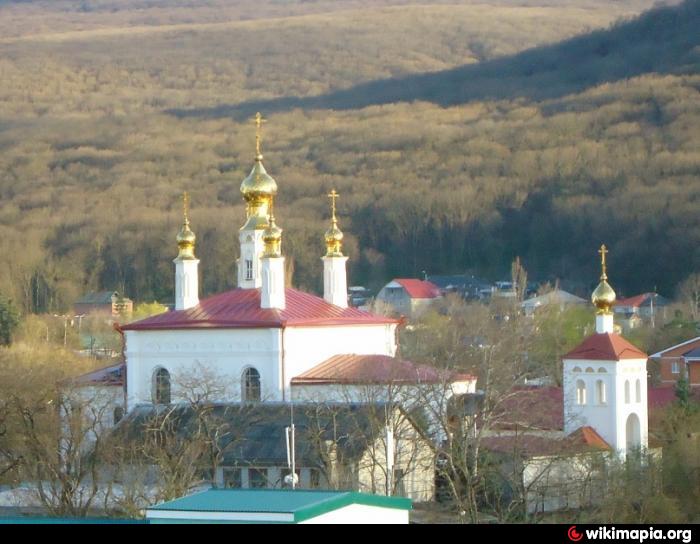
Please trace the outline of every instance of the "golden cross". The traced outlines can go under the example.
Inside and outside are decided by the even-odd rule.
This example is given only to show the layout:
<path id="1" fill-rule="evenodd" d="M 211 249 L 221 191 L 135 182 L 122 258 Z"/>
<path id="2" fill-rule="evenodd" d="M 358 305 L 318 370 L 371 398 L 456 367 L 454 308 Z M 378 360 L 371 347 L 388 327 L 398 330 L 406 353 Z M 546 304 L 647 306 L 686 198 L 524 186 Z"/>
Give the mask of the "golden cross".
<path id="1" fill-rule="evenodd" d="M 334 188 L 327 196 L 331 199 L 332 207 L 332 217 L 333 221 L 336 221 L 336 200 L 339 196 L 339 194 Z"/>
<path id="2" fill-rule="evenodd" d="M 605 244 L 602 244 L 601 247 L 598 252 L 601 256 L 601 258 L 602 274 L 601 279 L 605 279 L 607 278 L 606 269 L 606 254 L 609 252 L 606 247 Z"/>
<path id="3" fill-rule="evenodd" d="M 183 209 L 184 219 L 185 223 L 189 223 L 188 213 L 189 203 L 189 196 L 187 191 L 186 190 L 183 194 Z"/>
<path id="4" fill-rule="evenodd" d="M 261 155 L 261 139 L 262 141 L 261 132 L 262 124 L 268 120 L 263 118 L 260 112 L 257 112 L 255 116 L 256 134 L 256 155 Z"/>

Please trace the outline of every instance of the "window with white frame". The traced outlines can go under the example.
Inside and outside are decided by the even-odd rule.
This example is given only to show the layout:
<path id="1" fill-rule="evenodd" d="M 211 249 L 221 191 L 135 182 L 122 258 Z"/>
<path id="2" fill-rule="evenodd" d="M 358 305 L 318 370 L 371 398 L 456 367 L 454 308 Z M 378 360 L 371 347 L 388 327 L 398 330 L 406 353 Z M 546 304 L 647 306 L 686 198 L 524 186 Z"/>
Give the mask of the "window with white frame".
<path id="1" fill-rule="evenodd" d="M 582 380 L 577 380 L 576 385 L 576 403 L 579 405 L 586 405 L 586 383 Z"/>
<path id="2" fill-rule="evenodd" d="M 246 280 L 252 280 L 253 278 L 253 263 L 252 259 L 246 259 L 245 262 L 245 276 Z"/>
<path id="3" fill-rule="evenodd" d="M 678 361 L 673 361 L 671 366 L 671 370 L 673 374 L 679 374 L 680 372 L 680 366 Z"/>
<path id="4" fill-rule="evenodd" d="M 600 405 L 604 405 L 607 403 L 606 394 L 606 383 L 602 380 L 596 380 L 597 403 Z"/>

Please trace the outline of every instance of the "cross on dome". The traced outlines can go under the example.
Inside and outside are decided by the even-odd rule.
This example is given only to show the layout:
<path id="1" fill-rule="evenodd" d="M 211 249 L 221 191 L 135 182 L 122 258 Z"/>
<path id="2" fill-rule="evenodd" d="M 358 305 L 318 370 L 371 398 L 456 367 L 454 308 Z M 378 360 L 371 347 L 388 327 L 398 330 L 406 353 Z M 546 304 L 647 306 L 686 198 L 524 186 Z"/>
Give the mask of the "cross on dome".
<path id="1" fill-rule="evenodd" d="M 601 256 L 601 266 L 602 270 L 601 279 L 602 280 L 608 279 L 607 278 L 606 254 L 609 252 L 604 243 L 598 251 Z"/>
<path id="2" fill-rule="evenodd" d="M 257 112 L 254 118 L 256 129 L 256 155 L 259 156 L 261 155 L 262 133 L 262 124 L 266 122 L 267 120 L 263 118 L 260 112 Z"/>

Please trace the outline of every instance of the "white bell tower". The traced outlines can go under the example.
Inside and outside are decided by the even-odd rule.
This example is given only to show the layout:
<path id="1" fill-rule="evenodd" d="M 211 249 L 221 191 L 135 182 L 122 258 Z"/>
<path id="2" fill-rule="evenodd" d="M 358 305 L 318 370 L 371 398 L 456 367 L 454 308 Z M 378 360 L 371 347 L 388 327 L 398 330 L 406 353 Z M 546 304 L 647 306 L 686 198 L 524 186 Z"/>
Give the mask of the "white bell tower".
<path id="1" fill-rule="evenodd" d="M 331 227 L 325 232 L 326 253 L 322 260 L 324 264 L 324 299 L 328 302 L 342 308 L 347 308 L 348 304 L 346 263 L 348 259 L 342 252 L 342 246 L 343 234 L 338 226 L 336 214 L 336 200 L 339 195 L 334 189 L 327 195 L 331 199 L 332 215 L 332 222 Z"/>
<path id="2" fill-rule="evenodd" d="M 261 260 L 264 250 L 263 232 L 268 226 L 268 219 L 272 200 L 277 192 L 277 185 L 275 181 L 266 171 L 262 162 L 263 156 L 261 152 L 261 127 L 264 120 L 258 112 L 255 117 L 256 131 L 256 152 L 254 165 L 250 173 L 243 181 L 240 189 L 246 204 L 246 222 L 239 231 L 240 256 L 238 260 L 237 284 L 239 288 L 247 289 L 258 288 L 262 286 L 262 265 Z"/>
<path id="3" fill-rule="evenodd" d="M 600 250 L 602 261 L 601 281 L 592 294 L 592 301 L 597 308 L 596 321 L 596 332 L 563 358 L 564 428 L 567 435 L 583 426 L 590 426 L 622 457 L 635 450 L 648 448 L 647 355 L 614 332 L 613 313 L 612 308 L 616 298 L 615 292 L 607 282 L 606 265 L 606 248 L 604 244 Z"/>
<path id="4" fill-rule="evenodd" d="M 184 219 L 183 224 L 176 238 L 179 250 L 178 256 L 174 259 L 175 267 L 175 310 L 185 310 L 193 307 L 199 304 L 198 281 L 198 265 L 200 261 L 195 257 L 194 252 L 196 237 L 190 226 L 188 215 L 188 208 L 189 198 L 186 191 L 183 196 L 183 203 Z"/>

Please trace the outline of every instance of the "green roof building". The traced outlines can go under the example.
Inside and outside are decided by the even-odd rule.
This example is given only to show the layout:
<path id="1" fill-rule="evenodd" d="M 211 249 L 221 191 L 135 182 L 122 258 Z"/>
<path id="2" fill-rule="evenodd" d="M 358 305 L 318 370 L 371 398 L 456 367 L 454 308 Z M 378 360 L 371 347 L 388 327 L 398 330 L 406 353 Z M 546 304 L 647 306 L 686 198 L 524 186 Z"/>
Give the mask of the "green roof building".
<path id="1" fill-rule="evenodd" d="M 412 501 L 405 498 L 380 496 L 347 491 L 284 490 L 266 489 L 211 489 L 152 507 L 146 511 L 146 518 L 151 523 L 280 523 L 293 524 L 298 523 L 387 524 L 408 524 Z"/>

